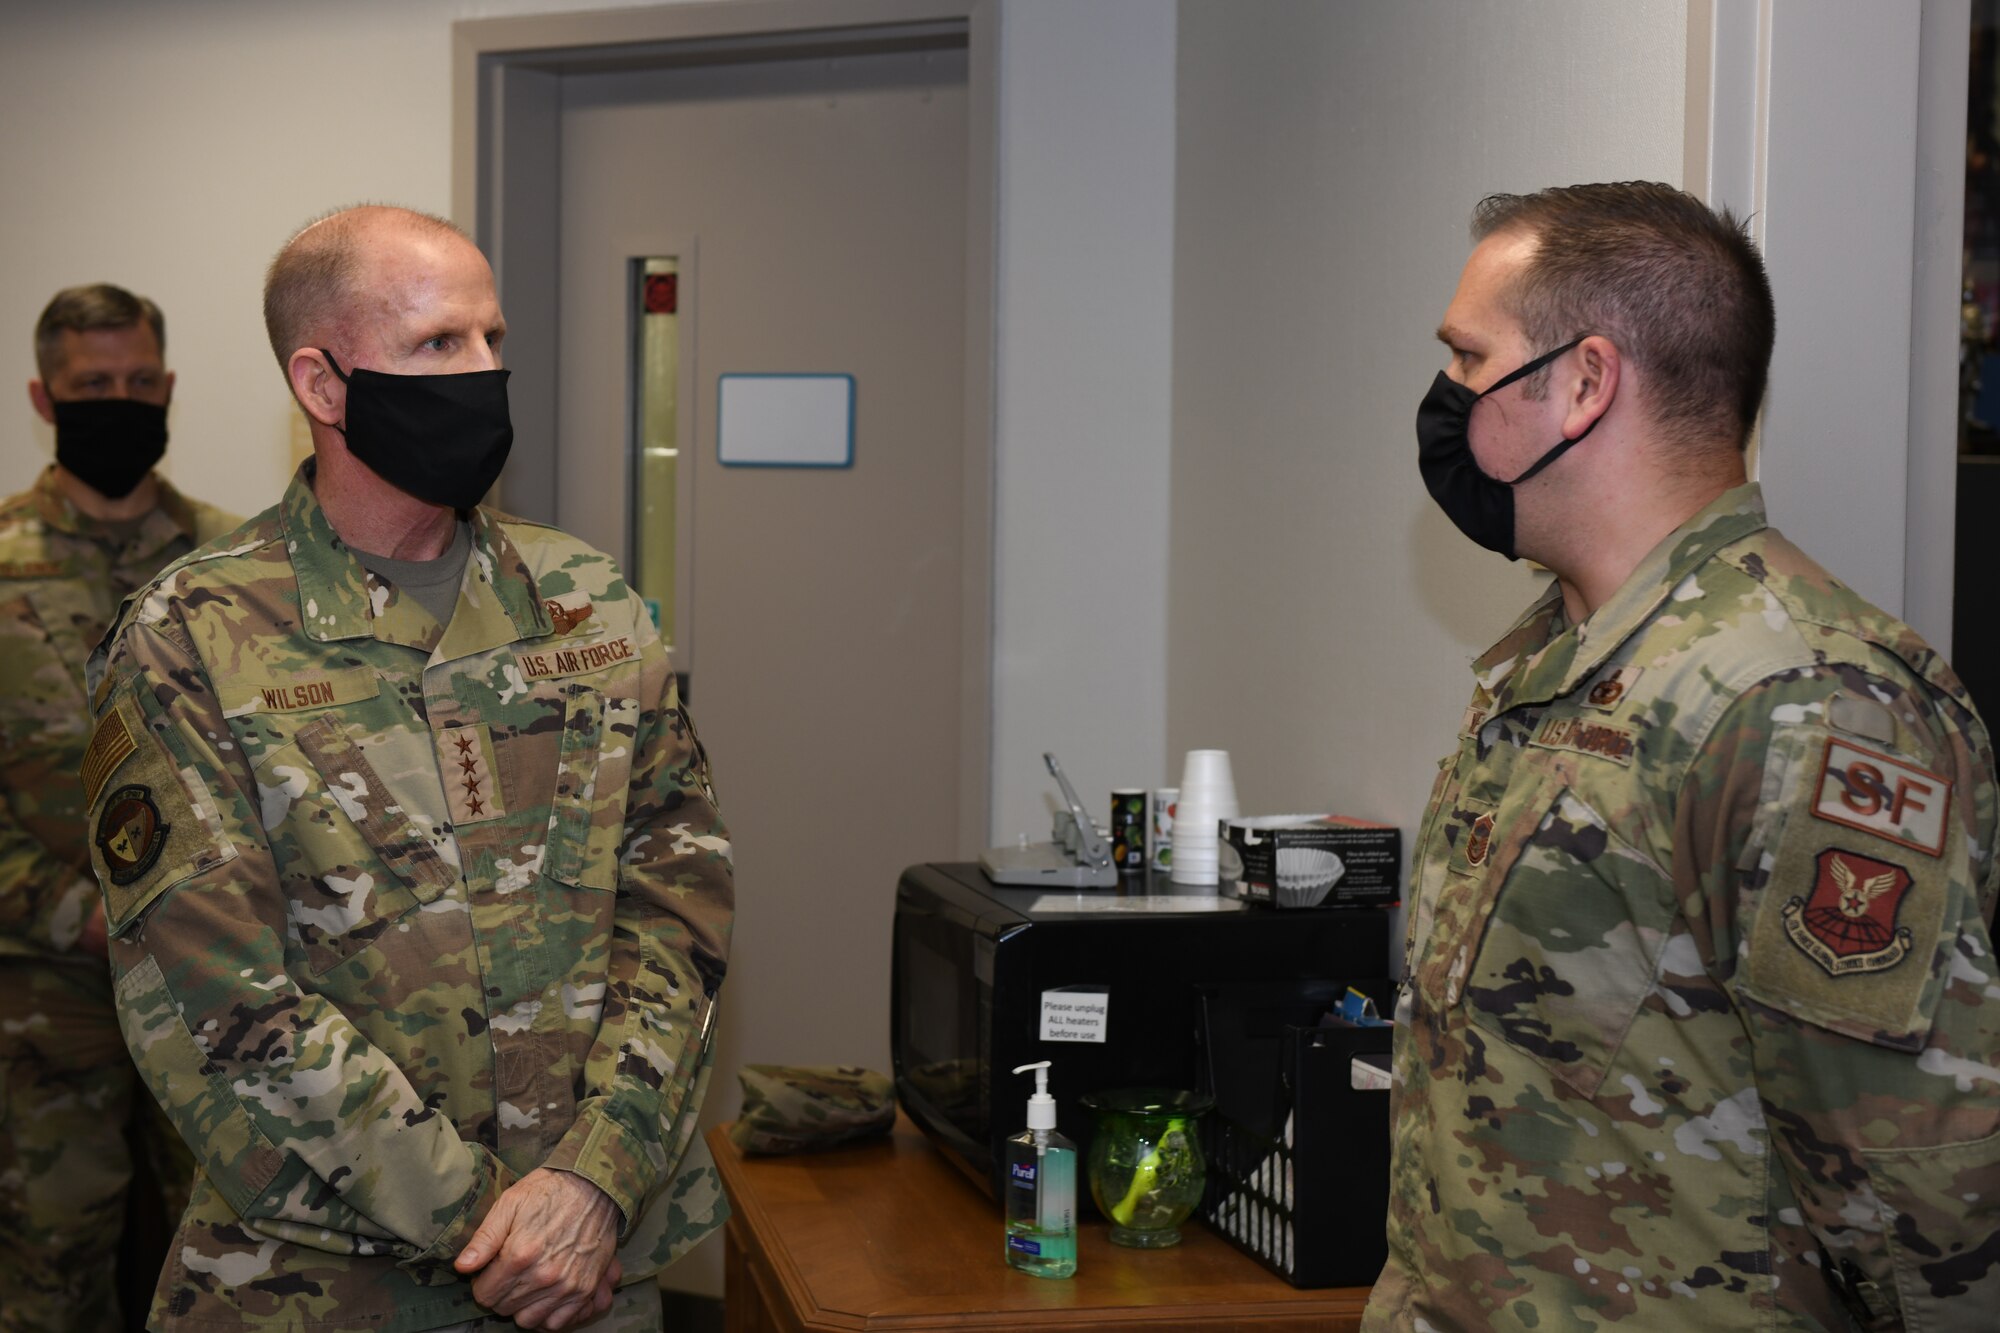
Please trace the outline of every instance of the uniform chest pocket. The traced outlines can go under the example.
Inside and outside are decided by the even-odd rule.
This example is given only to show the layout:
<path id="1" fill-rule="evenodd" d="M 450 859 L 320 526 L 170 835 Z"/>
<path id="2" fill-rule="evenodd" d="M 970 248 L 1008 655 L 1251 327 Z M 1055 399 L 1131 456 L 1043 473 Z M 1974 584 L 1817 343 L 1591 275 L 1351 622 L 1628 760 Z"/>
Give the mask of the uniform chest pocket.
<path id="1" fill-rule="evenodd" d="M 1433 829 L 1427 846 L 1441 853 L 1446 865 L 1428 912 L 1414 974 L 1416 990 L 1435 1008 L 1448 1009 L 1459 1003 L 1467 973 L 1485 930 L 1501 884 L 1536 825 L 1546 804 L 1541 792 L 1561 780 L 1552 772 L 1523 773 L 1492 801 L 1491 784 L 1468 777 L 1455 791 L 1446 793 L 1433 816 Z"/>
<path id="2" fill-rule="evenodd" d="M 1462 989 L 1472 1021 L 1492 1031 L 1586 1096 L 1595 1094 L 1650 989 L 1676 913 L 1670 876 L 1654 861 L 1619 838 L 1607 820 L 1569 788 L 1544 801 L 1494 891 L 1489 917 Z"/>
<path id="3" fill-rule="evenodd" d="M 287 905 L 289 929 L 315 975 L 321 975 L 372 945 L 408 911 L 443 895 L 458 875 L 442 858 L 335 716 L 324 715 L 295 730 L 291 744 L 267 756 L 255 770 L 261 820 L 272 847 Z"/>
<path id="4" fill-rule="evenodd" d="M 11 754 L 55 752 L 69 753 L 89 727 L 89 709 L 79 682 L 82 657 L 78 654 L 75 668 L 66 661 L 60 644 L 27 594 L 0 600 L 0 642 L 4 642 L 4 707 L 0 707 L 0 732 Z"/>
<path id="5" fill-rule="evenodd" d="M 565 687 L 564 721 L 547 834 L 545 870 L 550 877 L 571 886 L 609 892 L 618 888 L 619 854 L 622 845 L 639 710 L 636 699 L 610 697 L 588 686 L 573 683 Z"/>

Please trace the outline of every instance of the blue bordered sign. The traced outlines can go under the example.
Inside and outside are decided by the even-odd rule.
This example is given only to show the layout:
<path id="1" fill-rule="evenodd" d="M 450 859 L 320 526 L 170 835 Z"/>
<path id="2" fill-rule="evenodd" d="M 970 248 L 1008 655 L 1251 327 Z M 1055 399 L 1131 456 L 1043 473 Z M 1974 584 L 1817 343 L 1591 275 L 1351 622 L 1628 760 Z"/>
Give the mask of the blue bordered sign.
<path id="1" fill-rule="evenodd" d="M 736 373 L 719 375 L 717 419 L 718 461 L 728 467 L 849 468 L 854 459 L 855 381 L 851 374 L 791 373 Z"/>

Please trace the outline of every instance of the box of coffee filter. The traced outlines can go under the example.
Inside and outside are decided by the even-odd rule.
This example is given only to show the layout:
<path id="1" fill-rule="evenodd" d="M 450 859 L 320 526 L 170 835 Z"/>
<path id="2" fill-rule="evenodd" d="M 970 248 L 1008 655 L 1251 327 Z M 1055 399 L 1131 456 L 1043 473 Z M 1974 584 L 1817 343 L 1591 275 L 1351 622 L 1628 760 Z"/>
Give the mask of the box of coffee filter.
<path id="1" fill-rule="evenodd" d="M 1219 879 L 1243 900 L 1284 908 L 1387 907 L 1400 901 L 1401 842 L 1398 828 L 1345 816 L 1301 814 L 1232 819 L 1226 823 L 1219 858 Z"/>

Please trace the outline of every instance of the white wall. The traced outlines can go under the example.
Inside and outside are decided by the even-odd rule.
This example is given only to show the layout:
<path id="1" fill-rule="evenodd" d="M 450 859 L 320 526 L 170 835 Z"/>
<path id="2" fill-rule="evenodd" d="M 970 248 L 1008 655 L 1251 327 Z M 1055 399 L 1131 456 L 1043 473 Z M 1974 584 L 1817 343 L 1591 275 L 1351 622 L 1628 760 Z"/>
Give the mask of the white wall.
<path id="1" fill-rule="evenodd" d="M 1893 615 L 1904 613 L 1906 492 L 1908 484 L 1920 9 L 1913 5 L 1878 5 L 1862 0 L 1775 4 L 1769 35 L 1769 95 L 1761 235 L 1778 315 L 1778 332 L 1757 462 L 1773 521 L 1830 571 Z M 1942 440 L 1947 454 L 1956 454 L 1955 430 Z M 1963 120 L 1948 141 L 1962 145 Z"/>
<path id="2" fill-rule="evenodd" d="M 1689 188 L 1746 218 L 1765 255 L 1778 314 L 1778 336 L 1755 464 L 1775 521 L 1827 568 L 1950 654 L 1955 536 L 1957 370 L 1969 12 L 1967 0 L 1883 6 L 1860 0 L 1766 3 L 1749 0 L 1695 0 L 1690 5 Z"/>
<path id="3" fill-rule="evenodd" d="M 1180 10 L 1168 734 L 1173 756 L 1196 745 L 1229 747 L 1245 812 L 1334 810 L 1400 825 L 1409 839 L 1470 691 L 1469 661 L 1502 633 L 1537 591 L 1538 576 L 1470 544 L 1433 506 L 1418 477 L 1413 423 L 1418 403 L 1445 357 L 1432 337 L 1468 251 L 1468 212 L 1482 195 L 1591 179 L 1679 179 L 1686 19 L 1679 0 L 1605 6 L 1585 0 L 1530 0 L 1478 6 L 1440 0 L 1371 5 L 1183 0 Z"/>
<path id="4" fill-rule="evenodd" d="M 1173 280 L 1175 10 L 1169 0 L 1008 0 L 1001 12 L 999 163 L 993 837 L 1048 836 L 1050 782 L 1040 756 L 1055 751 L 1087 807 L 1104 815 L 1112 786 L 1150 786 L 1165 781 L 1170 393 Z"/>

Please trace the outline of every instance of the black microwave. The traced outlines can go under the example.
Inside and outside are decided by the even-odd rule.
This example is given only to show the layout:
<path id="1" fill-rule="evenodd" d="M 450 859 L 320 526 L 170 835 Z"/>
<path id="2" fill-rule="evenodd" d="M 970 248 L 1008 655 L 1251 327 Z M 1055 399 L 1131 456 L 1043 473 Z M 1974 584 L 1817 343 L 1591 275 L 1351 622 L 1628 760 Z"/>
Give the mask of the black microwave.
<path id="1" fill-rule="evenodd" d="M 1092 1091 L 1139 1086 L 1196 1088 L 1197 986 L 1215 983 L 1385 976 L 1389 965 L 1389 912 L 1379 908 L 1282 911 L 1140 876 L 1118 889 L 1060 891 L 995 886 L 976 864 L 920 864 L 903 871 L 898 887 L 892 958 L 892 1058 L 899 1100 L 907 1113 L 959 1167 L 998 1198 L 1004 1139 L 1022 1130 L 1033 1077 L 1012 1075 L 1017 1066 L 1048 1059 L 1060 1130 L 1087 1153 L 1092 1124 L 1078 1099 Z"/>

